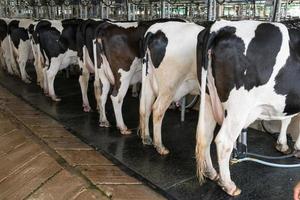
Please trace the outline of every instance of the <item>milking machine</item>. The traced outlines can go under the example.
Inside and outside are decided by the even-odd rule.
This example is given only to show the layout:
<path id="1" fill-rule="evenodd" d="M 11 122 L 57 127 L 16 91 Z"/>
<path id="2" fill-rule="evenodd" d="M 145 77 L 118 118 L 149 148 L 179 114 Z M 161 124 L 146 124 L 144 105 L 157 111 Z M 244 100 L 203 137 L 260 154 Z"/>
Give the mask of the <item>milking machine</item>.
<path id="1" fill-rule="evenodd" d="M 248 129 L 243 129 L 241 132 L 240 136 L 238 138 L 234 147 L 231 160 L 231 164 L 234 164 L 247 161 L 255 162 L 264 165 L 272 167 L 283 168 L 291 168 L 300 167 L 300 163 L 298 164 L 280 164 L 269 161 L 262 160 L 262 159 L 271 160 L 278 160 L 290 158 L 294 156 L 294 154 L 292 154 L 281 156 L 267 156 L 249 152 L 248 150 L 247 141 L 247 133 Z"/>

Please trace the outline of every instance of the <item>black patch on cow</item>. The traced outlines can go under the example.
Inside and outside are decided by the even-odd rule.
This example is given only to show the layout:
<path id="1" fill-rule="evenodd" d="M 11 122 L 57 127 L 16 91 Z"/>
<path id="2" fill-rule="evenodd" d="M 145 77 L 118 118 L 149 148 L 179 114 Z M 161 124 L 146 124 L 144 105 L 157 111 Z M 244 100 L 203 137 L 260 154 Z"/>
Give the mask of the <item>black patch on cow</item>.
<path id="1" fill-rule="evenodd" d="M 77 51 L 76 39 L 76 35 L 78 27 L 83 21 L 84 20 L 78 19 L 68 19 L 62 21 L 63 30 L 59 39 L 59 41 L 58 41 L 60 46 L 63 51 L 67 51 L 67 49 L 74 50 L 72 51 Z"/>
<path id="2" fill-rule="evenodd" d="M 104 22 L 105 21 L 96 21 L 91 19 L 87 19 L 89 20 L 86 20 L 80 24 L 77 30 L 77 37 L 76 35 L 77 43 L 77 48 L 78 56 L 82 61 L 83 59 L 83 53 L 82 49 L 84 45 L 86 46 L 89 56 L 90 57 L 92 62 L 94 63 L 93 46 L 93 41 L 95 38 L 95 32 L 98 26 Z"/>
<path id="3" fill-rule="evenodd" d="M 251 41 L 248 47 L 247 51 L 246 56 L 249 60 L 250 65 L 247 69 L 247 73 L 245 77 L 246 78 L 245 83 L 245 89 L 249 90 L 260 85 L 266 84 L 270 77 L 273 71 L 273 67 L 276 62 L 276 57 L 280 50 L 282 41 L 282 35 L 278 27 L 277 27 L 272 24 L 267 23 L 263 23 L 258 26 L 255 32 L 255 37 Z M 253 86 L 252 79 L 256 80 Z"/>
<path id="4" fill-rule="evenodd" d="M 20 40 L 25 41 L 29 39 L 29 35 L 27 30 L 24 28 L 19 26 L 20 21 L 18 20 L 13 20 L 9 23 L 8 28 L 8 32 L 10 35 L 12 41 L 15 47 L 18 48 L 20 43 Z"/>
<path id="5" fill-rule="evenodd" d="M 7 24 L 4 20 L 0 19 L 0 44 L 2 42 L 7 35 Z"/>
<path id="6" fill-rule="evenodd" d="M 145 39 L 147 43 L 146 43 L 148 48 L 149 48 L 150 53 L 152 62 L 155 68 L 158 68 L 164 57 L 165 56 L 166 48 L 168 44 L 168 40 L 164 33 L 160 30 L 155 33 L 154 34 L 149 32 L 146 36 L 146 39 Z"/>
<path id="7" fill-rule="evenodd" d="M 44 57 L 47 56 L 50 62 L 52 57 L 56 57 L 60 54 L 64 53 L 69 49 L 76 51 L 77 51 L 76 37 L 77 29 L 80 24 L 82 20 L 69 19 L 67 20 L 63 20 L 62 23 L 63 28 L 62 32 L 53 27 L 51 27 L 51 20 L 50 22 L 45 20 L 40 21 L 36 26 L 36 30 L 33 33 L 33 37 L 36 42 L 40 44 L 41 50 Z M 46 55 L 44 55 L 44 51 L 45 53 Z"/>
<path id="8" fill-rule="evenodd" d="M 55 57 L 56 57 L 60 54 L 65 52 L 65 49 L 62 49 L 59 44 L 58 41 L 60 37 L 60 32 L 56 29 L 52 27 L 46 27 L 39 30 L 39 40 L 41 51 L 44 52 L 49 59 L 50 62 L 50 58 Z"/>
<path id="9" fill-rule="evenodd" d="M 263 23 L 258 25 L 255 31 L 255 37 L 250 42 L 245 56 L 244 54 L 245 46 L 243 40 L 235 35 L 236 28 L 232 27 L 225 27 L 219 30 L 214 37 L 214 40 L 211 47 L 213 51 L 212 58 L 213 75 L 214 75 L 218 93 L 222 102 L 225 102 L 228 98 L 230 91 L 235 87 L 238 89 L 243 86 L 249 91 L 254 87 L 258 87 L 267 83 L 273 71 L 273 67 L 276 61 L 276 58 L 281 46 L 282 40 L 282 36 L 278 27 L 268 23 Z"/>
<path id="10" fill-rule="evenodd" d="M 286 104 L 284 109 L 284 113 L 289 114 L 287 115 L 294 114 L 300 112 L 300 86 L 299 88 L 300 82 L 300 31 L 300 27 L 298 28 L 292 27 L 294 28 L 289 29 L 290 42 L 289 43 L 290 51 L 290 55 L 286 62 L 285 66 L 281 69 L 275 79 L 276 83 L 275 88 L 276 93 L 286 95 Z"/>

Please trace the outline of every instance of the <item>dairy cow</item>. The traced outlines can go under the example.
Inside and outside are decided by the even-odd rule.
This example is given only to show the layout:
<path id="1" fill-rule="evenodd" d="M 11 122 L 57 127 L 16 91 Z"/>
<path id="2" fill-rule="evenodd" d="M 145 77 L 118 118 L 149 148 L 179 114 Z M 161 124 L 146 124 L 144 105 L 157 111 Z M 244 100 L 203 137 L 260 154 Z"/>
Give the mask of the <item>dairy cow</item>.
<path id="1" fill-rule="evenodd" d="M 198 39 L 198 74 L 201 85 L 201 94 L 205 94 L 207 87 L 210 96 L 202 95 L 197 133 L 197 140 L 196 153 L 198 174 L 201 182 L 204 176 L 217 181 L 224 191 L 233 196 L 239 195 L 241 191 L 231 179 L 229 168 L 229 161 L 233 146 L 242 129 L 248 127 L 255 119 L 272 120 L 286 120 L 300 112 L 300 43 L 300 26 L 289 26 L 293 22 L 279 23 L 272 23 L 256 21 L 241 21 L 233 22 L 220 20 L 216 22 L 209 28 L 199 34 Z M 215 139 L 217 149 L 219 168 L 219 176 L 211 164 L 210 151 L 210 146 L 213 136 L 213 128 L 216 122 L 222 125 Z M 300 145 L 297 141 L 294 147 L 296 151 L 300 151 Z M 210 120 L 211 126 L 206 124 Z"/>
<path id="2" fill-rule="evenodd" d="M 12 75 L 14 74 L 19 75 L 19 73 L 16 62 L 13 56 L 12 52 L 11 39 L 9 34 L 8 33 L 8 25 L 12 20 L 13 19 L 3 18 L 1 19 L 0 20 L 0 61 L 3 69 L 7 71 L 8 73 Z"/>
<path id="3" fill-rule="evenodd" d="M 83 21 L 79 26 L 77 30 L 76 36 L 76 40 L 78 56 L 78 61 L 81 72 L 79 79 L 79 81 L 81 89 L 83 105 L 83 110 L 88 113 L 91 109 L 88 98 L 87 94 L 88 90 L 88 86 L 89 78 L 91 73 L 94 74 L 95 72 L 94 62 L 93 43 L 95 40 L 95 31 L 98 26 L 105 21 L 99 20 L 88 19 L 88 20 Z"/>
<path id="4" fill-rule="evenodd" d="M 192 23 L 174 22 L 166 22 L 152 25 L 146 32 L 144 41 L 145 61 L 143 65 L 142 80 L 142 87 L 140 105 L 140 128 L 142 140 L 144 144 L 152 144 L 152 140 L 149 131 L 149 118 L 152 110 L 153 112 L 153 137 L 154 141 L 153 144 L 159 153 L 163 155 L 168 154 L 169 150 L 163 146 L 161 136 L 161 128 L 163 117 L 171 102 L 178 101 L 184 96 L 190 93 L 195 94 L 193 95 L 199 94 L 199 84 L 197 78 L 196 51 L 197 36 L 204 27 Z"/>
<path id="5" fill-rule="evenodd" d="M 122 134 L 129 134 L 132 132 L 127 127 L 124 122 L 122 114 L 122 108 L 123 100 L 130 84 L 134 84 L 141 81 L 142 60 L 143 56 L 140 50 L 144 35 L 148 28 L 155 23 L 164 22 L 177 19 L 157 19 L 159 20 L 134 22 L 105 22 L 98 26 L 95 33 L 96 35 L 96 44 L 94 45 L 95 59 L 95 84 L 94 82 L 95 93 L 100 114 L 99 121 L 100 126 L 105 127 L 110 126 L 105 113 L 105 106 L 108 94 L 110 89 L 110 85 L 113 85 L 111 97 L 116 118 L 117 126 Z M 180 22 L 184 20 L 176 20 Z"/>
<path id="6" fill-rule="evenodd" d="M 28 60 L 33 58 L 29 35 L 28 31 L 29 27 L 33 22 L 32 20 L 28 19 L 19 19 L 21 20 L 14 19 L 16 20 L 11 20 L 8 25 L 8 29 L 9 41 L 10 45 L 9 47 L 11 58 L 11 64 L 13 69 L 14 63 L 15 62 L 16 62 L 19 68 L 20 74 L 23 81 L 27 83 L 31 83 L 30 78 L 26 71 L 25 67 Z"/>
<path id="7" fill-rule="evenodd" d="M 37 67 L 42 70 L 43 87 L 45 94 L 49 95 L 54 101 L 60 101 L 60 98 L 57 97 L 54 90 L 54 80 L 56 75 L 58 71 L 63 69 L 67 67 L 72 64 L 77 64 L 77 52 L 76 37 L 77 29 L 80 24 L 83 21 L 79 19 L 70 19 L 61 21 L 55 20 L 48 21 L 46 20 L 42 20 L 37 23 L 32 34 L 35 47 L 39 50 L 35 51 L 39 54 L 35 56 L 41 60 L 36 63 L 41 66 Z"/>
<path id="8" fill-rule="evenodd" d="M 6 49 L 4 45 L 5 45 L 4 42 L 5 44 L 5 39 L 6 39 L 8 35 L 7 32 L 7 24 L 5 20 L 1 19 L 0 20 L 0 64 L 1 68 L 6 69 L 4 70 L 8 70 L 5 59 L 5 49 Z M 9 71 L 9 73 L 12 73 L 12 71 Z"/>

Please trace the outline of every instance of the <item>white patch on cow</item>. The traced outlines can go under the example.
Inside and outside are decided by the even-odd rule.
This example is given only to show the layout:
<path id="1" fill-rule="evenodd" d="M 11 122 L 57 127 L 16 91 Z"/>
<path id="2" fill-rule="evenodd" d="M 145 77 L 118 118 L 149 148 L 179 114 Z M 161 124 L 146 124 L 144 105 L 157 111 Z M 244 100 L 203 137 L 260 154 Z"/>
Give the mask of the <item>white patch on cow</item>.
<path id="1" fill-rule="evenodd" d="M 30 81 L 30 78 L 25 69 L 27 61 L 29 58 L 32 51 L 31 44 L 30 45 L 30 40 L 25 40 L 27 41 L 20 40 L 19 48 L 17 49 L 18 57 L 17 55 L 17 60 L 19 67 L 21 75 L 22 80 L 27 83 L 31 82 Z"/>
<path id="2" fill-rule="evenodd" d="M 108 22 L 110 23 L 118 26 L 124 28 L 131 28 L 132 27 L 136 28 L 138 26 L 138 22 Z"/>
<path id="3" fill-rule="evenodd" d="M 76 65 L 78 64 L 77 55 L 77 51 L 74 51 L 69 49 L 65 52 L 64 59 L 63 57 L 62 63 L 60 67 L 60 70 L 64 69 L 71 65 Z"/>
<path id="4" fill-rule="evenodd" d="M 120 86 L 118 92 L 116 96 L 111 95 L 111 99 L 113 104 L 115 114 L 117 125 L 117 126 L 121 131 L 122 134 L 126 134 L 130 133 L 127 128 L 124 122 L 122 114 L 122 106 L 124 98 L 128 90 L 128 88 L 130 84 L 134 84 L 141 81 L 141 75 L 142 71 L 141 68 L 142 66 L 141 59 L 137 58 L 135 58 L 132 63 L 129 71 L 124 71 L 121 67 L 118 71 L 119 74 L 120 72 Z"/>
<path id="5" fill-rule="evenodd" d="M 60 20 L 49 20 L 50 24 L 51 22 L 51 27 L 55 28 L 56 29 L 57 29 L 61 34 L 63 30 L 62 21 Z"/>
<path id="6" fill-rule="evenodd" d="M 12 57 L 10 53 L 9 39 L 7 35 L 2 42 L 1 45 L 1 46 L 3 53 L 3 58 L 5 62 L 6 67 L 9 74 L 13 74 L 14 73 L 12 67 Z"/>
<path id="7" fill-rule="evenodd" d="M 11 66 L 12 70 L 15 75 L 19 75 L 18 68 L 17 70 L 17 65 L 14 55 L 14 51 L 13 53 L 14 46 L 12 41 L 10 35 L 8 35 L 8 41 L 9 45 L 8 46 L 10 61 Z"/>

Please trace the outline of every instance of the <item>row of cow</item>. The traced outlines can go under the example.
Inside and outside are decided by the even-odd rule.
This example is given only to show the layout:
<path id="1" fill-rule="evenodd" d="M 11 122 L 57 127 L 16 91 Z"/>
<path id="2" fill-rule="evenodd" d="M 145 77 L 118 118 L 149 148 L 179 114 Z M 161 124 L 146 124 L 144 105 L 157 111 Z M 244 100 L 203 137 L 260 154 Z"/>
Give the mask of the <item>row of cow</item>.
<path id="1" fill-rule="evenodd" d="M 160 19 L 151 21 L 129 22 L 114 22 L 107 20 L 92 20 L 72 19 L 60 21 L 50 20 L 33 21 L 27 20 L 0 19 L 0 64 L 11 74 L 20 74 L 23 81 L 30 82 L 25 69 L 27 60 L 33 56 L 37 77 L 37 82 L 54 101 L 60 101 L 54 90 L 54 80 L 58 71 L 74 63 L 79 65 L 81 72 L 79 80 L 82 93 L 83 109 L 87 112 L 91 110 L 87 94 L 90 73 L 95 73 L 94 91 L 99 113 L 99 124 L 102 128 L 111 126 L 106 117 L 105 106 L 109 92 L 116 117 L 116 124 L 122 134 L 132 133 L 125 124 L 122 115 L 122 104 L 130 84 L 142 82 L 140 105 L 140 135 L 144 144 L 153 145 L 161 155 L 169 154 L 169 150 L 163 145 L 161 137 L 161 128 L 163 117 L 171 102 L 178 100 L 187 94 L 202 94 L 197 131 L 196 159 L 199 179 L 206 177 L 219 183 L 229 195 L 237 195 L 241 192 L 230 178 L 229 163 L 230 155 L 235 141 L 243 128 L 247 128 L 255 119 L 274 120 L 282 120 L 282 126 L 276 149 L 287 154 L 289 150 L 286 137 L 286 130 L 291 118 L 300 112 L 300 87 L 298 83 L 300 70 L 300 28 L 298 20 L 281 23 L 271 23 L 255 21 L 239 21 L 235 22 L 225 21 L 207 22 L 196 24 L 177 19 Z M 210 147 L 217 122 L 221 127 L 216 139 L 220 175 L 214 169 L 210 154 Z M 149 123 L 151 112 L 153 112 L 153 142 L 150 136 Z M 300 157 L 300 137 L 298 137 L 295 147 L 295 155 Z"/>

